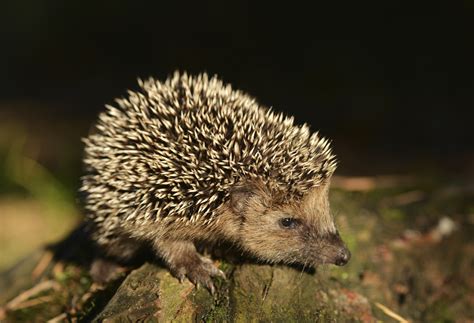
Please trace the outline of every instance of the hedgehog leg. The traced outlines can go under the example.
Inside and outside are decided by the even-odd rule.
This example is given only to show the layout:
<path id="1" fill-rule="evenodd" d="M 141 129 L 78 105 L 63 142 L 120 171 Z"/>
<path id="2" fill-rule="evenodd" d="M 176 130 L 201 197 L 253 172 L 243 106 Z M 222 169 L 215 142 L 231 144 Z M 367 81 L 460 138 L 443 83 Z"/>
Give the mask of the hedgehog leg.
<path id="1" fill-rule="evenodd" d="M 225 274 L 215 266 L 211 260 L 199 254 L 196 249 L 193 243 L 189 241 L 165 240 L 155 241 L 155 249 L 168 265 L 172 274 L 182 282 L 186 276 L 194 285 L 203 285 L 213 294 L 215 289 L 212 278 L 217 276 L 225 278 Z"/>
<path id="2" fill-rule="evenodd" d="M 94 259 L 89 270 L 89 272 L 94 282 L 101 284 L 106 284 L 113 281 L 118 278 L 120 274 L 124 271 L 124 267 L 121 266 L 117 263 L 113 261 L 110 261 L 104 258 L 99 257 Z"/>
<path id="3" fill-rule="evenodd" d="M 127 263 L 131 261 L 139 254 L 143 247 L 143 243 L 141 243 L 135 239 L 129 237 L 122 234 L 119 234 L 114 237 L 108 239 L 106 243 L 101 246 L 103 251 L 107 257 L 115 260 L 122 263 Z"/>
<path id="4" fill-rule="evenodd" d="M 101 243 L 97 242 L 101 252 L 96 256 L 91 265 L 90 270 L 90 274 L 94 281 L 100 283 L 104 284 L 112 281 L 119 277 L 120 274 L 126 270 L 126 266 L 130 264 L 130 262 L 134 260 L 141 251 L 142 246 L 136 240 L 118 235 L 113 238 Z"/>

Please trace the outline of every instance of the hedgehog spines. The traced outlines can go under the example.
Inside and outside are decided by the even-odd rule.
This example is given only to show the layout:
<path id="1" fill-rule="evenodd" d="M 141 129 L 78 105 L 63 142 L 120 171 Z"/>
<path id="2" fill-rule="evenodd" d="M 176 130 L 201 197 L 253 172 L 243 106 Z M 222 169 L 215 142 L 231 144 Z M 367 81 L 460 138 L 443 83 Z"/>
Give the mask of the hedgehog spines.
<path id="1" fill-rule="evenodd" d="M 292 118 L 259 105 L 255 99 L 242 92 L 234 90 L 214 76 L 210 78 L 205 73 L 195 77 L 176 73 L 163 83 L 151 78 L 138 81 L 139 91 L 129 91 L 127 98 L 116 99 L 116 106 L 109 104 L 99 118 L 96 128 L 97 132 L 84 140 L 86 147 L 85 163 L 88 170 L 83 178 L 81 190 L 86 194 L 85 207 L 95 222 L 111 221 L 111 217 L 145 224 L 171 217 L 183 223 L 210 222 L 218 216 L 216 209 L 229 198 L 229 189 L 240 181 L 251 179 L 259 179 L 294 196 L 300 196 L 329 177 L 335 171 L 336 161 L 331 149 L 329 141 L 310 131 L 307 125 L 296 126 Z"/>

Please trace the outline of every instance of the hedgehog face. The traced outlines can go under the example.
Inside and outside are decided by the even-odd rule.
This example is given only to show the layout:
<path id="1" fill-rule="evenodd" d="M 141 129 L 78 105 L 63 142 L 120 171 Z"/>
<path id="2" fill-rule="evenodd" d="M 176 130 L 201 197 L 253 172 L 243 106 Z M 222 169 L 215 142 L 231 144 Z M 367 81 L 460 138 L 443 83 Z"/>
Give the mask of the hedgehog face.
<path id="1" fill-rule="evenodd" d="M 242 247 L 262 259 L 270 262 L 295 263 L 311 267 L 321 264 L 329 264 L 344 265 L 349 261 L 350 253 L 340 237 L 336 229 L 330 212 L 328 200 L 328 185 L 322 185 L 307 193 L 302 199 L 286 201 L 283 194 L 275 195 L 261 187 L 256 186 L 241 188 L 233 192 L 231 196 L 231 206 L 235 214 L 239 216 L 241 220 L 239 236 Z"/>

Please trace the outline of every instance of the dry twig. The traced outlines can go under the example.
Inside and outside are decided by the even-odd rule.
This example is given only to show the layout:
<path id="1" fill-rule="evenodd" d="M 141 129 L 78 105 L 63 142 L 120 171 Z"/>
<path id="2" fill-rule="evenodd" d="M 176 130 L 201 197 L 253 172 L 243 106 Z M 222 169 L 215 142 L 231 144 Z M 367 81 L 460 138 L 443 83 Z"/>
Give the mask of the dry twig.
<path id="1" fill-rule="evenodd" d="M 53 300 L 53 296 L 47 295 L 46 296 L 35 298 L 28 300 L 25 301 L 17 305 L 14 309 L 16 310 L 23 309 L 31 307 L 48 302 L 52 300 Z"/>
<path id="2" fill-rule="evenodd" d="M 38 263 L 32 272 L 32 276 L 34 280 L 35 279 L 39 277 L 46 269 L 51 262 L 53 258 L 53 253 L 49 251 L 46 251 L 40 259 Z"/>
<path id="3" fill-rule="evenodd" d="M 375 302 L 375 305 L 387 315 L 401 323 L 409 323 L 410 321 L 402 317 L 401 316 L 390 309 L 382 304 L 377 302 Z"/>
<path id="4" fill-rule="evenodd" d="M 47 323 L 51 323 L 62 322 L 66 321 L 68 315 L 66 314 L 68 313 L 61 313 L 61 314 L 47 321 Z"/>
<path id="5" fill-rule="evenodd" d="M 58 283 L 52 280 L 50 280 L 41 282 L 33 287 L 23 292 L 11 300 L 5 305 L 4 310 L 13 310 L 20 307 L 21 304 L 32 297 L 44 291 L 51 289 L 58 289 L 59 287 Z"/>

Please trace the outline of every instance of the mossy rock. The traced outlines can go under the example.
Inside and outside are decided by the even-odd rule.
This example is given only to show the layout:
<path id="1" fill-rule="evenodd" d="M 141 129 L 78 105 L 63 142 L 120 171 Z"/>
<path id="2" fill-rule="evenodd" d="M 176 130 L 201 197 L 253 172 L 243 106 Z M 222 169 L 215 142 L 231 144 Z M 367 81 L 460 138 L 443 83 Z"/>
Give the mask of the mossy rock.
<path id="1" fill-rule="evenodd" d="M 34 306 L 6 309 L 2 317 L 8 321 L 20 321 L 25 319 L 46 320 L 61 316 L 63 310 L 75 306 L 73 310 L 65 313 L 64 318 L 76 318 L 82 321 L 159 321 L 163 322 L 174 321 L 180 322 L 199 321 L 233 321 L 242 322 L 249 321 L 308 322 L 347 319 L 365 320 L 372 317 L 370 305 L 366 298 L 352 291 L 356 299 L 343 296 L 349 292 L 336 281 L 328 282 L 322 286 L 317 274 L 313 274 L 286 267 L 252 264 L 233 266 L 227 266 L 229 279 L 217 281 L 217 293 L 213 295 L 203 288 L 197 288 L 188 281 L 180 282 L 169 274 L 167 270 L 155 264 L 145 263 L 140 267 L 121 277 L 116 282 L 99 289 L 91 283 L 87 273 L 74 265 L 70 264 L 62 268 L 63 273 L 54 272 L 54 268 L 58 264 L 51 264 L 50 269 L 40 277 L 22 286 L 24 292 L 43 282 L 58 281 L 58 288 L 41 291 L 41 297 L 47 296 L 45 303 L 33 304 Z M 32 269 L 38 260 L 37 254 L 22 262 L 25 269 L 14 269 L 23 276 L 31 276 L 31 272 L 25 273 L 26 269 Z M 22 281 L 17 277 L 12 277 L 11 272 L 0 277 L 0 282 L 3 289 L 7 281 Z M 44 306 L 52 299 L 56 300 L 55 304 L 46 311 Z M 8 294 L 16 293 L 20 294 L 21 288 L 12 285 L 13 290 Z M 80 280 L 87 281 L 87 288 L 78 288 Z M 40 295 L 32 295 L 31 299 L 38 299 Z M 3 297 L 3 301 L 11 297 Z"/>
<path id="2" fill-rule="evenodd" d="M 74 233 L 56 251 L 53 258 L 48 251 L 40 250 L 21 261 L 9 271 L 0 274 L 0 322 L 44 322 L 51 319 L 87 322 L 91 321 L 230 322 L 287 322 L 392 321 L 396 318 L 414 321 L 468 321 L 474 319 L 472 311 L 474 260 L 474 221 L 473 212 L 474 190 L 458 181 L 441 185 L 415 184 L 411 187 L 375 190 L 371 192 L 348 192 L 333 189 L 331 197 L 339 229 L 354 255 L 346 267 L 322 266 L 313 272 L 282 266 L 220 260 L 219 266 L 227 274 L 227 280 L 216 280 L 217 292 L 213 295 L 203 288 L 196 288 L 187 280 L 181 283 L 164 268 L 152 261 L 145 262 L 122 273 L 117 280 L 105 286 L 99 286 L 91 282 L 86 265 L 80 261 L 87 258 L 90 251 Z M 399 197 L 416 190 L 425 192 L 422 199 L 413 203 Z M 446 225 L 451 223 L 453 230 L 446 231 Z"/>

